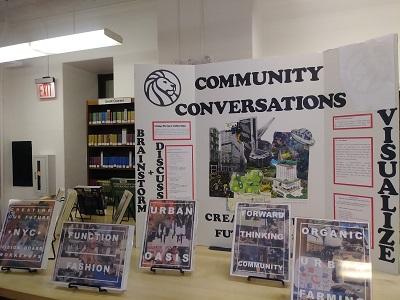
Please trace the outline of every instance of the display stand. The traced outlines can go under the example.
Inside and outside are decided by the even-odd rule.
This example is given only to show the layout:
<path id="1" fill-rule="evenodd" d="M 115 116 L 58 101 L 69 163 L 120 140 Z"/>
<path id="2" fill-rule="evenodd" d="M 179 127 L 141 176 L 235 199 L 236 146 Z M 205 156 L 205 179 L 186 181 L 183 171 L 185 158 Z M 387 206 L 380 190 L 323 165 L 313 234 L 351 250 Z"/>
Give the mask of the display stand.
<path id="1" fill-rule="evenodd" d="M 150 268 L 150 270 L 151 272 L 156 273 L 156 270 L 159 269 L 163 270 L 178 271 L 183 275 L 184 275 L 184 269 L 183 271 L 182 267 L 174 267 L 172 266 L 168 267 L 155 265 Z"/>
<path id="2" fill-rule="evenodd" d="M 29 272 L 30 273 L 36 273 L 37 271 L 37 269 L 26 268 L 22 267 L 1 267 L 1 271 L 9 272 L 10 271 L 13 269 L 18 270 L 25 270 Z"/>
<path id="3" fill-rule="evenodd" d="M 247 279 L 249 281 L 251 281 L 252 277 L 254 279 L 258 279 L 270 281 L 281 282 L 281 283 L 284 288 L 285 284 L 284 281 L 280 279 L 276 279 L 263 277 L 255 276 L 248 276 Z"/>
<path id="4" fill-rule="evenodd" d="M 55 251 L 54 241 L 55 243 L 56 239 L 55 233 L 53 233 L 53 239 L 51 243 L 52 249 L 53 257 L 47 259 L 50 260 L 55 260 L 56 256 Z"/>
<path id="5" fill-rule="evenodd" d="M 103 292 L 107 292 L 107 289 L 104 288 L 100 286 L 96 285 L 84 284 L 80 284 L 71 282 L 71 283 L 68 284 L 68 288 L 72 288 L 77 289 L 80 287 L 86 287 L 98 289 L 98 292 L 102 293 Z"/>
<path id="6" fill-rule="evenodd" d="M 231 248 L 223 247 L 213 246 L 209 246 L 209 250 L 220 251 L 231 252 Z"/>

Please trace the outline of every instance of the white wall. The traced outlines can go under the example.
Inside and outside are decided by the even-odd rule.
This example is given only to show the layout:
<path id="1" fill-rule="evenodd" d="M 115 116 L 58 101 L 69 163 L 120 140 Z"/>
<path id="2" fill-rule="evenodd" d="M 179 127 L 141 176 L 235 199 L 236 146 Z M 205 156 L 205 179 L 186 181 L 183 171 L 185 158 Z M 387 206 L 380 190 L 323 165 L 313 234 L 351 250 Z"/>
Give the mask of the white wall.
<path id="1" fill-rule="evenodd" d="M 255 58 L 317 52 L 336 47 L 357 42 L 361 42 L 372 38 L 391 33 L 400 33 L 400 0 L 326 0 L 322 1 L 316 0 L 282 0 L 278 1 L 264 0 L 256 0 L 254 5 L 253 22 L 253 54 Z"/>
<path id="2" fill-rule="evenodd" d="M 64 153 L 64 101 L 70 101 L 64 98 L 63 79 L 63 63 L 82 60 L 87 60 L 108 57 L 114 57 L 114 96 L 134 96 L 133 83 L 133 63 L 154 63 L 158 61 L 157 50 L 157 15 L 155 6 L 156 2 L 151 0 L 143 1 L 138 0 L 121 3 L 119 1 L 107 2 L 117 4 L 101 7 L 81 10 L 77 9 L 74 18 L 72 13 L 60 14 L 50 17 L 44 12 L 32 12 L 32 15 L 41 17 L 30 20 L 10 20 L 6 36 L 2 35 L 0 39 L 0 46 L 53 36 L 72 33 L 75 26 L 75 33 L 107 27 L 121 35 L 124 41 L 122 46 L 112 47 L 53 56 L 50 57 L 50 75 L 56 77 L 58 95 L 56 101 L 40 102 L 37 98 L 35 90 L 34 79 L 47 75 L 47 58 L 40 58 L 23 61 L 21 67 L 5 69 L 2 83 L 1 98 L 3 109 L 0 114 L 1 124 L 0 132 L 3 136 L 2 141 L 0 165 L 3 173 L 1 177 L 1 213 L 5 210 L 9 198 L 34 198 L 33 188 L 12 187 L 11 150 L 11 140 L 33 140 L 33 154 L 56 154 L 56 181 L 57 187 L 64 187 L 65 183 L 69 184 L 71 177 L 65 178 L 65 166 L 74 166 L 74 156 Z M 66 117 L 70 118 L 71 111 L 66 111 Z M 79 159 L 85 158 L 86 154 L 82 152 Z M 85 132 L 86 125 L 80 129 Z M 84 110 L 85 104 L 83 100 L 82 105 Z M 72 150 L 66 146 L 68 152 Z M 69 135 L 69 129 L 65 128 Z"/>
<path id="3" fill-rule="evenodd" d="M 186 61 L 189 59 L 196 61 L 200 61 L 206 55 L 210 56 L 213 61 L 218 61 L 251 58 L 252 54 L 252 0 L 158 0 L 158 40 L 159 62 L 165 64 L 175 63 L 181 61 Z"/>
<path id="4" fill-rule="evenodd" d="M 72 66 L 68 64 L 63 64 L 63 96 L 64 138 L 64 151 L 65 173 L 65 189 L 76 187 L 76 185 L 83 185 L 87 184 L 87 164 L 86 166 L 87 137 L 86 126 L 87 126 L 86 103 L 86 99 L 96 99 L 98 93 L 97 74 L 86 71 Z"/>
<path id="5" fill-rule="evenodd" d="M 3 170 L 2 185 L 2 196 L 1 206 L 3 210 L 10 198 L 31 199 L 36 197 L 32 187 L 12 187 L 12 164 L 11 141 L 28 140 L 32 141 L 32 150 L 33 154 L 56 154 L 56 168 L 57 172 L 56 181 L 57 186 L 64 186 L 64 146 L 62 92 L 62 74 L 61 65 L 51 67 L 52 74 L 58 79 L 56 92 L 58 95 L 56 100 L 48 101 L 39 101 L 36 94 L 34 79 L 44 76 L 44 71 L 45 59 L 39 59 L 31 62 L 23 67 L 9 69 L 5 69 L 3 81 L 3 110 L 1 115 L 3 128 L 3 144 L 2 153 L 3 159 L 2 166 Z"/>

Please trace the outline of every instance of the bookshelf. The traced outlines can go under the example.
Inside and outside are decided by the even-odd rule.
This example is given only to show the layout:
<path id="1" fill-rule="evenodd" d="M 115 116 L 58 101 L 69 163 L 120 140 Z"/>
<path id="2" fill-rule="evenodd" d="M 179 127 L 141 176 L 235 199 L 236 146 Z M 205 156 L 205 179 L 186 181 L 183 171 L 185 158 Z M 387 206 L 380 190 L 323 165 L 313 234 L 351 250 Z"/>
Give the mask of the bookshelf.
<path id="1" fill-rule="evenodd" d="M 87 175 L 89 185 L 97 185 L 101 182 L 113 178 L 125 178 L 134 179 L 135 175 L 134 160 L 134 153 L 135 149 L 134 140 L 135 125 L 134 98 L 107 98 L 105 99 L 96 99 L 87 101 Z"/>

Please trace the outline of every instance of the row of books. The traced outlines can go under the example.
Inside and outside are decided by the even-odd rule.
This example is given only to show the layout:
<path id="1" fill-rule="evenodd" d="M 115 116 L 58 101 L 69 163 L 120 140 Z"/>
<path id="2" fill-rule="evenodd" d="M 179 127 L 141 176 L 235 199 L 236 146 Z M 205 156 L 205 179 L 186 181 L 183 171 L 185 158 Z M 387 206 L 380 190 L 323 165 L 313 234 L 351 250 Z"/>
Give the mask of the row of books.
<path id="1" fill-rule="evenodd" d="M 99 124 L 109 124 L 130 123 L 134 123 L 135 116 L 135 112 L 132 110 L 125 109 L 122 111 L 111 111 L 109 108 L 108 110 L 100 112 L 93 112 L 89 113 L 89 123 L 90 125 Z"/>
<path id="2" fill-rule="evenodd" d="M 132 151 L 129 151 L 129 155 L 127 156 L 104 156 L 103 152 L 101 152 L 100 156 L 93 156 L 89 157 L 89 168 L 132 168 L 134 164 L 134 157 Z"/>
<path id="3" fill-rule="evenodd" d="M 128 145 L 134 145 L 134 134 L 132 133 L 127 133 L 127 129 L 122 129 L 122 133 L 120 134 L 113 133 L 107 134 L 89 134 L 88 137 L 88 146 L 107 146 Z"/>

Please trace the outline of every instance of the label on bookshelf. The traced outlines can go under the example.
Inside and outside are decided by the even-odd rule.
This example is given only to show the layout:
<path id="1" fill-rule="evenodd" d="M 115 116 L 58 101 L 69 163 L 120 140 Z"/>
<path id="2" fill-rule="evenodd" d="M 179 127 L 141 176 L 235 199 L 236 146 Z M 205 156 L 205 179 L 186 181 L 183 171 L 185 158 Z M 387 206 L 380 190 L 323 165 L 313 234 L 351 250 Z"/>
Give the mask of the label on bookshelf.
<path id="1" fill-rule="evenodd" d="M 132 101 L 132 99 L 128 97 L 122 97 L 118 98 L 107 98 L 99 99 L 98 102 L 99 105 L 119 104 L 131 103 Z"/>

